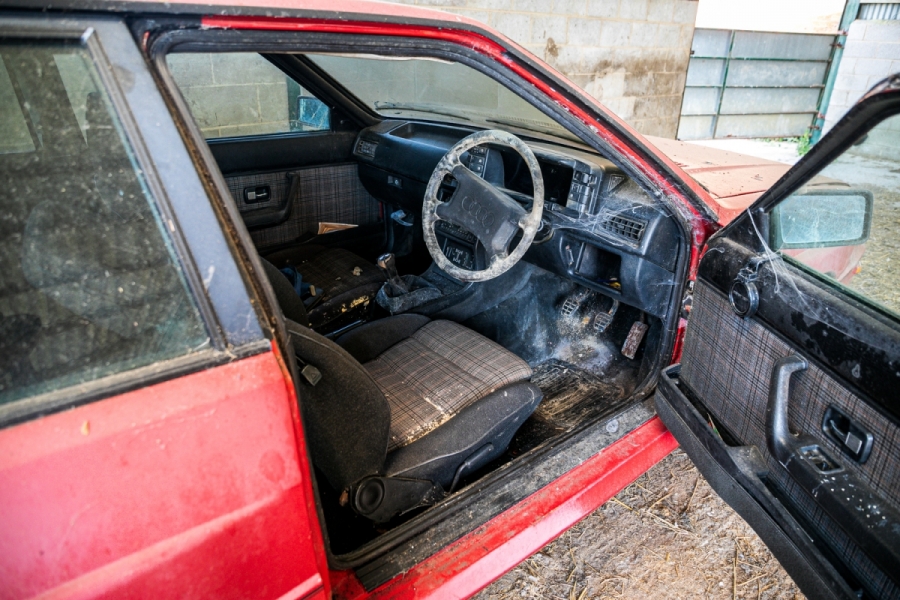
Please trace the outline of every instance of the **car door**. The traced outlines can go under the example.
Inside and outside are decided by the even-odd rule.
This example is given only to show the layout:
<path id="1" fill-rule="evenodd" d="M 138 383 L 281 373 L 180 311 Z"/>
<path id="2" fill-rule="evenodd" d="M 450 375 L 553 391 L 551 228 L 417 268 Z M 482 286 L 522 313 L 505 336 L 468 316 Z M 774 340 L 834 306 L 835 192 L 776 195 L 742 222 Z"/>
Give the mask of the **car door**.
<path id="1" fill-rule="evenodd" d="M 661 378 L 656 398 L 659 415 L 719 494 L 751 524 L 809 598 L 900 598 L 900 337 L 900 298 L 896 291 L 900 247 L 897 243 L 900 203 L 900 78 L 896 74 L 869 92 L 805 157 L 739 218 L 711 239 L 699 268 L 681 364 L 669 368 Z M 840 261 L 848 247 L 866 246 L 856 273 L 838 280 L 827 266 L 829 255 Z"/>
<path id="2" fill-rule="evenodd" d="M 5 191 L 0 200 L 0 510 L 0 578 L 3 597 L 158 597 L 161 590 L 172 597 L 326 597 L 325 561 L 293 386 L 269 328 L 257 307 L 261 299 L 235 259 L 232 245 L 130 32 L 122 19 L 58 17 L 42 14 L 4 14 L 0 24 L 0 177 Z"/>

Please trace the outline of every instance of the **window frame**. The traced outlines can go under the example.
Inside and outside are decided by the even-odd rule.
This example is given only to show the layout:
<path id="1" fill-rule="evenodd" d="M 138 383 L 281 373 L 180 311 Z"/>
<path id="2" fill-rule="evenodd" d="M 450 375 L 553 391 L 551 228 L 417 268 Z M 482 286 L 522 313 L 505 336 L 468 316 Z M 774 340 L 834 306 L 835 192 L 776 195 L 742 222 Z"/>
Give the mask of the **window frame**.
<path id="1" fill-rule="evenodd" d="M 125 134 L 127 144 L 141 170 L 144 181 L 152 197 L 149 199 L 166 229 L 163 235 L 167 237 L 190 297 L 197 307 L 202 325 L 208 334 L 209 343 L 206 348 L 136 368 L 130 368 L 94 379 L 27 397 L 0 406 L 0 429 L 42 416 L 100 400 L 232 361 L 237 358 L 272 350 L 259 321 L 259 312 L 243 284 L 228 298 L 218 298 L 201 276 L 196 261 L 196 243 L 192 244 L 178 224 L 184 217 L 177 205 L 187 199 L 178 197 L 178 189 L 172 194 L 172 177 L 165 177 L 163 165 L 153 160 L 147 132 L 150 127 L 160 128 L 159 118 L 170 116 L 156 111 L 153 125 L 143 124 L 134 110 L 143 118 L 152 107 L 152 100 L 136 107 L 128 94 L 134 92 L 136 77 L 151 77 L 141 57 L 124 21 L 114 18 L 65 18 L 42 15 L 37 18 L 26 16 L 9 18 L 0 23 L 0 38 L 12 41 L 67 41 L 81 44 L 89 56 Z M 244 304 L 252 308 L 256 319 L 247 335 L 236 337 L 221 317 L 220 306 L 242 295 Z M 124 56 L 115 45 L 128 44 L 133 48 L 132 56 Z M 215 220 L 216 229 L 223 238 L 220 223 Z M 195 177 L 199 178 L 192 164 L 188 165 Z M 225 259 L 235 263 L 230 251 Z M 123 69 L 121 62 L 127 62 L 129 69 Z M 173 142 L 182 143 L 177 135 Z M 118 56 L 116 63 L 109 56 Z M 239 275 L 236 264 L 233 271 Z"/>

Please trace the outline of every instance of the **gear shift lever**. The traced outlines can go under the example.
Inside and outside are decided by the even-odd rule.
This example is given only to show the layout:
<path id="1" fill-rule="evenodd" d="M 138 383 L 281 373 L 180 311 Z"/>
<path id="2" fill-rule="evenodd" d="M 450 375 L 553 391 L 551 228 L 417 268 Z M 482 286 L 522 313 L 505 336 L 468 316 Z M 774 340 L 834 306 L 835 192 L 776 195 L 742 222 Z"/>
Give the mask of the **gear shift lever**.
<path id="1" fill-rule="evenodd" d="M 387 277 L 387 282 L 391 291 L 391 296 L 395 297 L 407 294 L 409 291 L 405 283 L 399 275 L 396 265 L 395 257 L 393 253 L 386 253 L 378 257 L 376 265 L 382 269 Z"/>

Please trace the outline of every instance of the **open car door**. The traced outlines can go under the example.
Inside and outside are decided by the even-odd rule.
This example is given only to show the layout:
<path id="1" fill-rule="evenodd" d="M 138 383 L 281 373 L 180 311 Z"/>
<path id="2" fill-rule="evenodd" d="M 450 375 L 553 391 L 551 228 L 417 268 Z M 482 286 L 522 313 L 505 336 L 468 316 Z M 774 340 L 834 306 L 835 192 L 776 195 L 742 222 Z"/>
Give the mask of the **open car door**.
<path id="1" fill-rule="evenodd" d="M 660 416 L 719 495 L 748 521 L 809 598 L 900 598 L 900 315 L 900 295 L 897 291 L 900 248 L 900 77 L 896 74 L 869 92 L 812 151 L 739 218 L 711 239 L 699 269 L 681 364 L 669 368 L 661 379 L 655 401 Z M 838 275 L 841 264 L 858 259 L 863 255 L 854 277 Z"/>

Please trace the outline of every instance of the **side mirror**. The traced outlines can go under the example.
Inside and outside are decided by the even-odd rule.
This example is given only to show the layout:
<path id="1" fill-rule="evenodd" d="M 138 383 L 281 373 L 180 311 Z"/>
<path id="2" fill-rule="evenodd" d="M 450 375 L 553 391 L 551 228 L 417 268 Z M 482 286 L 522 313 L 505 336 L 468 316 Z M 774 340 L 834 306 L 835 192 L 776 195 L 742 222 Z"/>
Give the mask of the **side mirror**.
<path id="1" fill-rule="evenodd" d="M 330 129 L 330 110 L 328 106 L 317 98 L 310 96 L 299 96 L 297 100 L 298 101 L 297 120 L 302 127 L 306 129 L 318 131 Z"/>
<path id="2" fill-rule="evenodd" d="M 870 190 L 838 187 L 819 189 L 806 189 L 792 195 L 776 206 L 769 215 L 772 250 L 801 249 L 858 245 L 864 243 L 870 235 L 873 207 L 873 196 Z"/>

